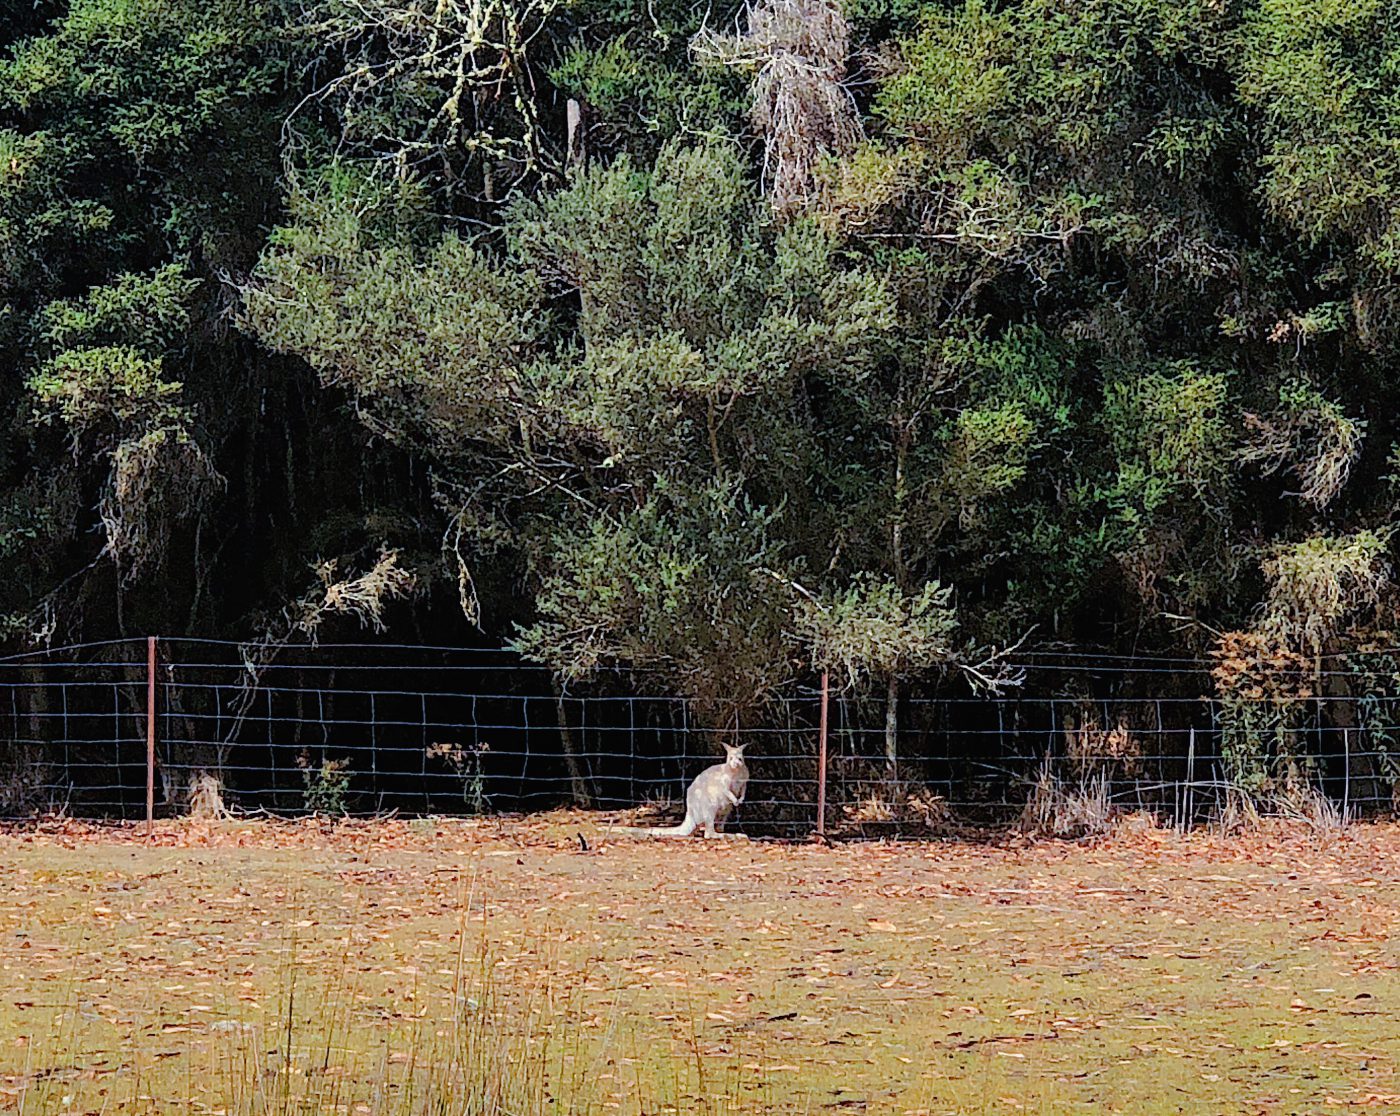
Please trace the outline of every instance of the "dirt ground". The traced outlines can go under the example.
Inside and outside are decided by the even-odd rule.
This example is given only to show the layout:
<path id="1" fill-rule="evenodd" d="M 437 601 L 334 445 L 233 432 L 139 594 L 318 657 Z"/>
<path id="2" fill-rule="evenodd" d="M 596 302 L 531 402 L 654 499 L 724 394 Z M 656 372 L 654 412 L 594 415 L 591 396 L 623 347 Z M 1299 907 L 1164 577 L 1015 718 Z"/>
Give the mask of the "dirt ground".
<path id="1" fill-rule="evenodd" d="M 1400 825 L 1361 825 L 1331 835 L 1278 827 L 1230 837 L 1130 825 L 1097 844 L 1002 841 L 816 846 L 725 840 L 658 841 L 612 835 L 595 815 L 558 814 L 522 820 L 160 823 L 152 844 L 138 830 L 55 824 L 0 833 L 0 1111 L 427 1112 L 408 1097 L 442 1037 L 473 1011 L 486 1021 L 473 1056 L 542 1068 L 528 1104 L 532 1111 L 949 1113 L 1038 1111 L 1303 1113 L 1400 1107 Z"/>

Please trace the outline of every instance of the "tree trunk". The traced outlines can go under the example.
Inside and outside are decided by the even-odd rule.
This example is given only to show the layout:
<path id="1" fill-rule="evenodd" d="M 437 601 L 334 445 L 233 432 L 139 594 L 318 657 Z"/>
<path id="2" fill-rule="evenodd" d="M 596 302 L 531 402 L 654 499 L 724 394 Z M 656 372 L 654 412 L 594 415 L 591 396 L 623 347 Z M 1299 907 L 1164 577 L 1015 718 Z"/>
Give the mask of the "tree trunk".
<path id="1" fill-rule="evenodd" d="M 895 449 L 895 468 L 893 490 L 893 510 L 891 528 L 891 562 L 895 583 L 901 592 L 906 592 L 908 579 L 903 550 L 903 529 L 907 498 L 906 464 L 910 443 L 910 436 L 907 424 L 902 420 L 896 420 L 894 433 Z"/>
<path id="2" fill-rule="evenodd" d="M 888 678 L 885 729 L 885 752 L 889 776 L 893 778 L 897 777 L 898 757 L 898 744 L 897 740 L 898 724 L 899 679 L 893 674 Z"/>
<path id="3" fill-rule="evenodd" d="M 1321 668 L 1320 653 L 1315 662 L 1315 692 L 1320 695 L 1318 718 L 1322 752 L 1342 756 L 1343 801 L 1351 805 L 1359 802 L 1373 805 L 1387 800 L 1390 796 L 1385 787 L 1385 780 L 1375 749 L 1365 746 L 1357 756 L 1350 755 L 1350 743 L 1360 737 L 1364 742 L 1365 730 L 1360 727 L 1356 713 L 1356 700 L 1348 676 L 1340 670 L 1324 673 Z M 1328 651 L 1336 651 L 1336 644 L 1329 644 Z"/>
<path id="4" fill-rule="evenodd" d="M 184 812 L 203 817 L 224 816 L 224 789 L 223 780 L 225 757 L 222 741 L 201 741 L 197 721 L 186 709 L 181 686 L 170 686 L 166 694 L 167 724 L 178 718 L 182 726 L 183 742 L 157 740 L 157 766 L 166 807 L 175 812 Z"/>
<path id="5" fill-rule="evenodd" d="M 48 788 L 45 801 L 46 784 L 52 782 L 53 773 L 62 761 L 62 781 L 68 785 L 70 772 L 66 753 L 61 760 L 53 741 L 59 734 L 46 723 L 50 707 L 50 698 L 42 667 L 25 667 L 20 673 L 21 688 L 18 692 L 24 704 L 22 713 L 18 701 L 12 730 L 13 742 L 7 750 L 0 744 L 0 816 L 17 816 L 53 807 L 56 788 Z"/>
<path id="6" fill-rule="evenodd" d="M 590 808 L 592 804 L 592 797 L 589 791 L 587 781 L 582 771 L 567 718 L 562 690 L 558 683 L 554 681 L 553 686 L 556 703 L 556 712 L 562 750 L 570 782 L 572 800 L 575 805 L 582 808 Z"/>
<path id="7" fill-rule="evenodd" d="M 910 426 L 903 416 L 901 412 L 894 421 L 895 468 L 893 490 L 893 513 L 891 527 L 891 560 L 895 584 L 901 593 L 906 593 L 908 577 L 903 550 L 903 529 L 907 494 L 906 465 L 910 442 Z M 885 752 L 889 778 L 897 778 L 898 758 L 898 724 L 899 682 L 898 675 L 892 671 L 887 682 L 885 733 Z"/>

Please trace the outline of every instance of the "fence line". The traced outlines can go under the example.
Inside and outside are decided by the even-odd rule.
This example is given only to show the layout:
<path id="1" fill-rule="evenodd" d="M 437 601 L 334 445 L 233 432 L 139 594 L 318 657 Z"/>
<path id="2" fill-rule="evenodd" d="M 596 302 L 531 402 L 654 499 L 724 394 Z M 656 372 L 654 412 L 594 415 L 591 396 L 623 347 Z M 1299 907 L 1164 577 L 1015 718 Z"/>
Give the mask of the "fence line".
<path id="1" fill-rule="evenodd" d="M 587 691 L 556 690 L 549 672 L 498 651 L 363 644 L 284 648 L 273 661 L 251 662 L 247 645 L 209 640 L 138 640 L 99 642 L 0 660 L 0 720 L 8 746 L 0 756 L 0 817 L 57 811 L 132 819 L 182 811 L 211 788 L 229 807 L 278 813 L 473 813 L 538 809 L 569 802 L 610 810 L 681 803 L 688 780 L 718 756 L 717 733 L 695 721 L 684 700 L 621 690 L 621 675 Z M 1365 671 L 1318 671 L 1316 677 L 1345 676 L 1344 693 L 1319 693 L 1289 703 L 1243 694 L 1228 708 L 1209 694 L 1208 663 L 1168 670 L 1086 656 L 1048 663 L 1028 652 L 1022 688 L 998 695 L 909 693 L 897 705 L 897 729 L 889 732 L 883 696 L 827 692 L 821 685 L 793 689 L 766 706 L 763 720 L 736 730 L 748 746 L 752 783 L 736 824 L 754 831 L 864 833 L 938 828 L 952 816 L 975 822 L 1004 822 L 1058 794 L 1097 794 L 1105 804 L 1153 810 L 1186 822 L 1210 816 L 1249 778 L 1278 778 L 1283 767 L 1351 813 L 1391 810 L 1400 769 L 1400 681 Z"/>

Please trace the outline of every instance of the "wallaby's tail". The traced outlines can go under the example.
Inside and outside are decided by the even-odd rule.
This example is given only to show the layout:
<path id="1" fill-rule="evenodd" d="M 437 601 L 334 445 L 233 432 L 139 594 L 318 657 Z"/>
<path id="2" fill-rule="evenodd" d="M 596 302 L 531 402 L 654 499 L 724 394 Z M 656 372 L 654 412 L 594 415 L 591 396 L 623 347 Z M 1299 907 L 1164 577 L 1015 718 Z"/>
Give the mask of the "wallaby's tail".
<path id="1" fill-rule="evenodd" d="M 694 819 L 693 815 L 688 811 L 684 821 L 677 826 L 657 828 L 617 827 L 610 832 L 638 835 L 687 837 L 693 834 L 699 826 L 698 821 Z"/>
<path id="2" fill-rule="evenodd" d="M 654 828 L 646 830 L 651 836 L 673 836 L 686 837 L 691 835 L 697 830 L 699 823 L 689 811 L 681 824 L 672 827 Z"/>

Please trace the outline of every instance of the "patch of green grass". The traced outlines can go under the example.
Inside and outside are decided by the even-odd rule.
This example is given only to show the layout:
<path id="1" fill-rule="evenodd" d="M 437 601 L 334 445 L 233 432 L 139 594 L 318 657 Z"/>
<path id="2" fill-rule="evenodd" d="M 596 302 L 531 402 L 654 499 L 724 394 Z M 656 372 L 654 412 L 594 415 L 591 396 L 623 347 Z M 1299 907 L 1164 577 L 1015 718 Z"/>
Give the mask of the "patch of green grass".
<path id="1" fill-rule="evenodd" d="M 1400 1095 L 1400 1033 L 1390 1011 L 1400 987 L 1390 934 L 1400 927 L 1400 884 L 1361 856 L 1296 872 L 1296 851 L 1271 861 L 1143 863 L 1135 849 L 1116 857 L 1057 846 L 1022 852 L 943 846 L 795 849 L 727 842 L 613 842 L 591 830 L 586 853 L 570 833 L 530 847 L 475 829 L 465 845 L 419 826 L 405 847 L 250 848 L 6 847 L 7 879 L 0 887 L 0 1110 L 85 1112 L 366 1113 L 868 1113 L 1318 1111 Z"/>

